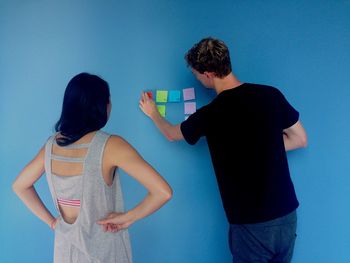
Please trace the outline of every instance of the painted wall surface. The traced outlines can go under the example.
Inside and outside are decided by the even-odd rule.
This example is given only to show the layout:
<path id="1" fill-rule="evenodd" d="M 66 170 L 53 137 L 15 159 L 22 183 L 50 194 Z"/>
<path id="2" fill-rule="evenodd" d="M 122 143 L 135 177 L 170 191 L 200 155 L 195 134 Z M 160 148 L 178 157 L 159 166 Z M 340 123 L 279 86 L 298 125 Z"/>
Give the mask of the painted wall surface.
<path id="1" fill-rule="evenodd" d="M 111 118 L 104 130 L 123 136 L 167 179 L 174 189 L 174 197 L 165 207 L 155 214 L 133 225 L 130 231 L 135 262 L 170 263 L 216 263 L 231 262 L 227 241 L 228 229 L 205 138 L 195 146 L 189 146 L 185 142 L 169 143 L 137 107 L 141 90 L 196 88 L 198 106 L 206 105 L 215 94 L 201 87 L 186 66 L 183 55 L 192 45 L 203 37 L 212 36 L 223 39 L 230 48 L 234 71 L 241 81 L 273 85 L 278 87 L 301 114 L 301 119 L 309 135 L 309 148 L 288 153 L 291 172 L 300 203 L 298 211 L 298 234 L 293 263 L 350 263 L 350 211 L 349 207 L 350 183 L 350 120 L 350 0 L 245 1 L 241 0 L 217 1 L 150 0 L 144 1 L 42 1 L 1 0 L 0 5 L 0 191 L 0 263 L 45 263 L 53 261 L 53 233 L 49 228 L 29 212 L 11 190 L 11 184 L 24 165 L 31 160 L 51 133 L 60 113 L 64 90 L 70 78 L 81 71 L 100 75 L 110 83 L 113 107 Z M 146 190 L 123 172 L 121 176 L 126 207 L 131 208 L 145 196 Z M 184 119 L 183 104 L 168 104 L 167 119 L 175 124 Z M 36 183 L 36 188 L 48 208 L 54 212 L 45 177 Z"/>

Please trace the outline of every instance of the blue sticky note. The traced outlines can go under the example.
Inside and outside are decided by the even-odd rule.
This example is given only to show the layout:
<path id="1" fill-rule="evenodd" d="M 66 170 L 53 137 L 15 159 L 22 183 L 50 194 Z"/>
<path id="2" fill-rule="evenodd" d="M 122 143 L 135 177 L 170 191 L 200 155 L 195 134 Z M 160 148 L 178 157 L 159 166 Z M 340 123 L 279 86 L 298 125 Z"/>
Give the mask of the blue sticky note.
<path id="1" fill-rule="evenodd" d="M 180 102 L 180 100 L 181 92 L 178 90 L 170 90 L 168 94 L 168 101 L 171 102 Z"/>

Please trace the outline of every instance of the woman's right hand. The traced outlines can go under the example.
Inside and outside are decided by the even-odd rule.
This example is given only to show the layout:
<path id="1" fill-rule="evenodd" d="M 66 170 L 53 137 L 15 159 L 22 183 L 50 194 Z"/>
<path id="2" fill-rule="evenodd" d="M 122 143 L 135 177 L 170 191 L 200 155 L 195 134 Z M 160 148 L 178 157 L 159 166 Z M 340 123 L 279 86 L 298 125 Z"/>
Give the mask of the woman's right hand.
<path id="1" fill-rule="evenodd" d="M 57 222 L 58 222 L 58 218 L 54 218 L 50 224 L 50 228 L 53 230 L 55 230 Z"/>

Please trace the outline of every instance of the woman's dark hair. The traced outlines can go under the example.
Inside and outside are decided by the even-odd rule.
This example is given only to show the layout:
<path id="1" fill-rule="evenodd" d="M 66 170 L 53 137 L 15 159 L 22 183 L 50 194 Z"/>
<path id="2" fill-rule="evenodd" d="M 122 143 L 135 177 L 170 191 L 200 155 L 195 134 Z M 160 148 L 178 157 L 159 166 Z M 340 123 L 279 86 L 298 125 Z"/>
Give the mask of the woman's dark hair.
<path id="1" fill-rule="evenodd" d="M 185 59 L 190 67 L 202 74 L 206 71 L 215 73 L 217 77 L 221 78 L 227 76 L 232 71 L 229 51 L 228 48 L 223 41 L 209 37 L 203 39 L 192 47 L 185 55 Z"/>
<path id="2" fill-rule="evenodd" d="M 106 125 L 108 119 L 107 112 L 107 104 L 109 103 L 110 95 L 109 86 L 106 81 L 97 76 L 86 73 L 80 73 L 71 79 L 68 84 L 65 91 L 61 116 L 55 126 L 55 130 L 61 133 L 62 137 L 56 139 L 58 145 L 65 146 L 75 142 L 88 133 L 100 129 Z"/>

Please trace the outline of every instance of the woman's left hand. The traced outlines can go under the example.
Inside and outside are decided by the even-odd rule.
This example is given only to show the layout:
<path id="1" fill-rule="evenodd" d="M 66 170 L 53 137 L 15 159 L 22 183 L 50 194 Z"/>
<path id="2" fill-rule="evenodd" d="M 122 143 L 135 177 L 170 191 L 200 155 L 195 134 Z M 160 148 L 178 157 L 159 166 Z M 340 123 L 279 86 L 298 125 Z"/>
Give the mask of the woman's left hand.
<path id="1" fill-rule="evenodd" d="M 114 233 L 123 229 L 125 229 L 129 227 L 133 222 L 130 217 L 129 214 L 125 213 L 116 212 L 112 212 L 105 218 L 98 221 L 97 224 L 102 225 L 104 231 L 106 232 L 110 232 Z"/>

